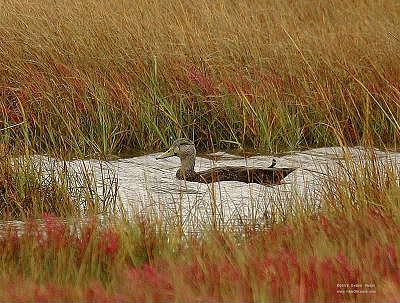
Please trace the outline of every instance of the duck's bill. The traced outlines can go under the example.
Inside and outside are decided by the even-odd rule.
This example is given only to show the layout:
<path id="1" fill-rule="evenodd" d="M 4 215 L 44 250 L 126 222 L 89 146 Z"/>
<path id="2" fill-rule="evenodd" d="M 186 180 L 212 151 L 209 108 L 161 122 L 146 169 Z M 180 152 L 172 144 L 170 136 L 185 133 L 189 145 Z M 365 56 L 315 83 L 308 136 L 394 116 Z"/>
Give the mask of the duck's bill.
<path id="1" fill-rule="evenodd" d="M 167 150 L 167 151 L 160 155 L 155 158 L 157 159 L 162 159 L 170 157 L 175 155 L 175 153 L 173 149 L 174 148 L 171 148 Z"/>

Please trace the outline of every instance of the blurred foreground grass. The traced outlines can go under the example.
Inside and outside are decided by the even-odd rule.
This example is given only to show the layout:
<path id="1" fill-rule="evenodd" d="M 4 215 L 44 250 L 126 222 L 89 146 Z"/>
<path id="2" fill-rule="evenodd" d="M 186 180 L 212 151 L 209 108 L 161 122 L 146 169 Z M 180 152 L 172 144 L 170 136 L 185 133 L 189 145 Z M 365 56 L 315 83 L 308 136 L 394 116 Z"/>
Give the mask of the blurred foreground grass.
<path id="1" fill-rule="evenodd" d="M 312 209 L 305 207 L 306 197 L 288 211 L 282 208 L 282 213 L 275 213 L 274 219 L 235 227 L 218 224 L 204 226 L 204 231 L 194 234 L 184 232 L 184 226 L 165 221 L 165 218 L 139 214 L 128 219 L 122 215 L 118 217 L 93 217 L 100 209 L 98 200 L 86 198 L 86 204 L 91 206 L 86 212 L 79 208 L 63 183 L 54 182 L 42 184 L 32 170 L 13 169 L 11 174 L 5 163 L 0 167 L 2 207 L 1 216 L 8 219 L 17 213 L 23 218 L 24 226 L 3 223 L 0 232 L 0 301 L 15 302 L 57 301 L 136 302 L 194 301 L 205 302 L 301 301 L 305 302 L 340 301 L 352 302 L 379 301 L 398 301 L 400 297 L 399 231 L 400 189 L 398 168 L 394 165 L 382 166 L 378 158 L 368 162 L 345 161 L 346 172 L 331 176 L 321 188 L 321 207 Z"/>

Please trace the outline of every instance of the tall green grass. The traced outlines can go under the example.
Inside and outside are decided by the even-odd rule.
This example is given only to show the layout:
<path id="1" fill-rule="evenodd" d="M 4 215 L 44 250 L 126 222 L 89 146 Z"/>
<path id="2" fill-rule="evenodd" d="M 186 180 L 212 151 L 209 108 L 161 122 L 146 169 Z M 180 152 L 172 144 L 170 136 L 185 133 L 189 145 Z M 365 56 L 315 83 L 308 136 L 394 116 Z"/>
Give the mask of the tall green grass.
<path id="1" fill-rule="evenodd" d="M 16 162 L 11 158 L 16 154 L 46 153 L 58 156 L 90 157 L 137 151 L 147 152 L 160 149 L 176 137 L 194 138 L 198 147 L 206 149 L 240 147 L 272 152 L 316 146 L 359 144 L 397 149 L 399 138 L 399 106 L 400 86 L 398 22 L 400 11 L 396 0 L 372 1 L 261 1 L 126 1 L 82 0 L 37 2 L 19 0 L 0 2 L 0 219 L 19 219 L 25 222 L 23 233 L 11 226 L 2 226 L 0 233 L 0 301 L 284 301 L 399 301 L 399 173 L 396 166 L 382 166 L 374 156 L 363 165 L 347 158 L 340 174 L 331 174 L 321 192 L 321 207 L 307 207 L 301 198 L 289 211 L 283 204 L 262 224 L 244 224 L 238 229 L 224 226 L 214 218 L 205 233 L 189 236 L 179 224 L 139 215 L 129 222 L 125 217 L 111 219 L 73 220 L 109 211 L 115 206 L 116 196 L 101 201 L 89 176 L 78 194 L 70 192 L 82 180 L 61 170 L 47 174 L 34 168 L 34 161 Z M 356 289 L 342 284 L 370 284 L 371 294 L 355 294 L 347 291 Z"/>
<path id="2" fill-rule="evenodd" d="M 46 165 L 39 160 L 26 156 L 21 156 L 17 158 L 11 158 L 8 154 L 0 159 L 0 220 L 23 220 L 35 218 L 40 218 L 45 214 L 51 214 L 66 218 L 83 218 L 89 215 L 107 214 L 112 215 L 118 208 L 118 203 L 116 195 L 117 182 L 105 175 L 101 176 L 103 187 L 103 195 L 100 194 L 91 171 L 83 169 L 77 172 L 70 171 L 66 166 L 47 163 Z"/>
<path id="3" fill-rule="evenodd" d="M 363 302 L 368 301 L 398 301 L 400 280 L 399 261 L 399 201 L 400 185 L 394 173 L 398 174 L 395 167 L 377 171 L 374 163 L 364 167 L 347 162 L 355 168 L 346 175 L 341 174 L 327 181 L 322 199 L 323 207 L 313 213 L 306 214 L 299 209 L 262 228 L 249 225 L 239 230 L 231 228 L 220 229 L 213 226 L 206 232 L 197 235 L 181 233 L 181 229 L 165 228 L 165 221 L 140 215 L 129 221 L 122 218 L 105 220 L 93 219 L 86 223 L 76 222 L 67 223 L 52 215 L 44 215 L 41 225 L 34 221 L 27 221 L 23 234 L 10 227 L 2 229 L 0 240 L 0 301 L 122 301 L 126 302 L 205 301 L 219 302 L 244 301 L 273 301 L 277 302 L 296 301 L 318 302 L 329 301 Z"/>
<path id="4" fill-rule="evenodd" d="M 24 127 L 8 129 L 0 139 L 21 148 L 27 147 L 38 152 L 53 150 L 82 155 L 106 154 L 136 150 L 154 150 L 168 144 L 171 137 L 194 137 L 199 147 L 206 148 L 213 146 L 223 148 L 240 146 L 271 152 L 315 146 L 346 144 L 369 144 L 396 147 L 399 139 L 399 51 L 398 22 L 400 15 L 396 0 L 354 2 L 342 1 L 269 1 L 198 1 L 195 5 L 190 1 L 169 2 L 157 1 L 115 2 L 86 0 L 63 2 L 18 0 L 2 3 L 0 27 L 1 42 L 0 55 L 0 113 L 3 126 L 24 121 Z"/>

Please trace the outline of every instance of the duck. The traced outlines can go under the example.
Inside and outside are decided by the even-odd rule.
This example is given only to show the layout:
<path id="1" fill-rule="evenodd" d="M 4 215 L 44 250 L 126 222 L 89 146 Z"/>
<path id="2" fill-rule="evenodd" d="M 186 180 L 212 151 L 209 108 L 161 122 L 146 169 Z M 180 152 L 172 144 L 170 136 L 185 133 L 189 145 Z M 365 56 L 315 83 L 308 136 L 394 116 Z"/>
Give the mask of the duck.
<path id="1" fill-rule="evenodd" d="M 210 183 L 222 181 L 237 181 L 247 183 L 255 183 L 264 185 L 281 184 L 281 181 L 288 175 L 293 172 L 296 168 L 275 168 L 276 160 L 272 159 L 272 163 L 268 168 L 263 168 L 239 166 L 228 166 L 212 168 L 204 171 L 196 172 L 194 169 L 196 157 L 196 151 L 194 142 L 185 138 L 179 138 L 173 142 L 172 146 L 167 151 L 156 157 L 157 160 L 177 156 L 180 158 L 181 165 L 176 174 L 177 179 L 191 182 L 206 183 Z"/>

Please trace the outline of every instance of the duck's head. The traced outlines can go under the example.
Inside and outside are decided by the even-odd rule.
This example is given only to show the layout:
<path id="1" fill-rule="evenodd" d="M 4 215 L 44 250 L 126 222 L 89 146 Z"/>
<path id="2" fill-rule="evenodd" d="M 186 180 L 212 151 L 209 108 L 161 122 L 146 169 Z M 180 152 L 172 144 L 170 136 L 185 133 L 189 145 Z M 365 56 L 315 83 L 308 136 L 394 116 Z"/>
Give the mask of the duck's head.
<path id="1" fill-rule="evenodd" d="M 180 138 L 176 140 L 175 140 L 170 148 L 165 152 L 157 157 L 155 158 L 158 159 L 162 159 L 167 158 L 173 156 L 179 156 L 181 159 L 189 157 L 191 158 L 196 155 L 195 145 L 192 141 L 185 138 Z"/>

